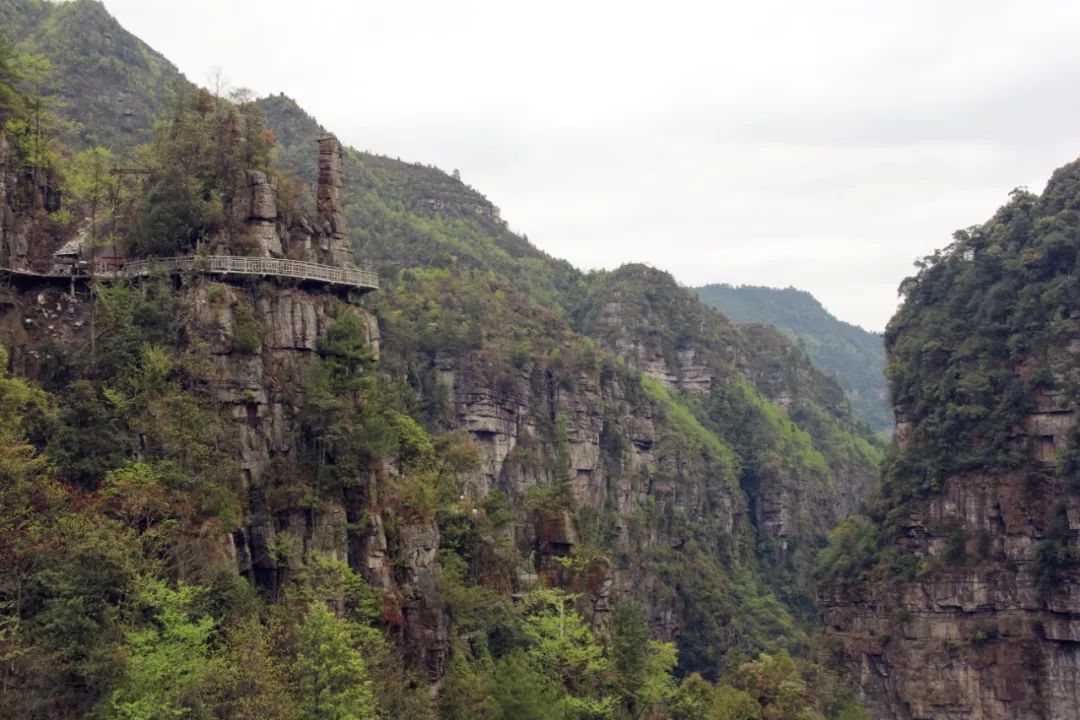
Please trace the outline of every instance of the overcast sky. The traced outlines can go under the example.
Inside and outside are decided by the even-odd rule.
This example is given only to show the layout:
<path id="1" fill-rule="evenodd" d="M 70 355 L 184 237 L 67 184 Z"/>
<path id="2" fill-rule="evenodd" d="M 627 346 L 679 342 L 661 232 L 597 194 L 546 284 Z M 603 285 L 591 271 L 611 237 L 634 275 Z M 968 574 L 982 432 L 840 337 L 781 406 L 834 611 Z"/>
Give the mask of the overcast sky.
<path id="1" fill-rule="evenodd" d="M 948 243 L 953 230 L 986 220 L 1017 184 L 1040 192 L 1052 169 L 1080 156 L 1080 1 L 984 0 L 677 2 L 350 0 L 104 0 L 106 7 L 131 31 L 172 60 L 190 79 L 205 84 L 215 67 L 233 84 L 262 94 L 286 92 L 350 146 L 454 170 L 501 208 L 505 220 L 539 247 L 588 270 L 639 260 L 669 271 L 687 286 L 715 282 L 799 287 L 810 291 L 840 318 L 880 331 L 896 306 L 896 287 L 918 258 Z"/>

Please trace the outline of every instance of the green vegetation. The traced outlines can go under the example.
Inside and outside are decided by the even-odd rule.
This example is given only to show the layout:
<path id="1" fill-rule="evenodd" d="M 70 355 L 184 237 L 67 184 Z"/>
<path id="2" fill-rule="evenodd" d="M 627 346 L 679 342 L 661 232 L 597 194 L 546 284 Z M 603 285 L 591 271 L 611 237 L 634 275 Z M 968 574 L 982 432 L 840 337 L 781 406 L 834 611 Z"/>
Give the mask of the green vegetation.
<path id="1" fill-rule="evenodd" d="M 378 266 L 384 289 L 370 300 L 381 319 L 380 362 L 368 345 L 366 320 L 351 303 L 321 297 L 317 349 L 293 356 L 270 347 L 263 309 L 276 290 L 267 283 L 191 284 L 166 278 L 94 286 L 89 332 L 40 352 L 36 380 L 0 379 L 0 695 L 16 689 L 12 718 L 436 718 L 574 718 L 855 717 L 838 683 L 813 662 L 807 557 L 823 535 L 838 477 L 867 477 L 878 448 L 851 416 L 842 395 L 784 336 L 734 328 L 663 274 L 636 266 L 589 276 L 537 250 L 507 228 L 486 198 L 440 170 L 349 150 L 346 157 L 345 207 L 358 255 Z M 50 58 L 72 104 L 47 106 L 57 87 L 40 74 L 39 106 L 60 120 L 43 136 L 11 128 L 47 148 L 17 145 L 24 168 L 47 159 L 51 184 L 64 194 L 66 216 L 39 212 L 44 252 L 83 229 L 90 241 L 135 256 L 197 252 L 219 243 L 238 253 L 249 250 L 233 205 L 253 168 L 271 174 L 282 190 L 279 210 L 288 218 L 313 202 L 302 180 L 313 178 L 312 141 L 322 130 L 288 100 L 198 90 L 178 81 L 166 97 L 159 84 L 172 70 L 87 0 L 61 5 L 19 0 L 0 9 L 0 18 L 19 33 L 18 48 Z M 476 479 L 490 431 L 463 432 L 458 393 L 474 390 L 517 429 L 501 477 Z M 79 53 L 96 76 L 131 94 L 136 116 L 154 106 L 163 118 L 154 128 L 115 123 L 83 95 Z M 674 367 L 692 350 L 709 384 L 703 395 L 675 389 L 642 375 L 639 345 Z M 827 510 L 817 519 L 804 511 L 780 539 L 757 511 L 759 498 L 802 488 Z M 0 113 L 26 118 L 37 66 L 0 53 Z M 613 616 L 590 602 L 613 570 L 636 582 L 615 592 Z M 228 369 L 263 366 L 266 386 L 254 389 L 225 376 Z M 328 559 L 315 534 L 333 535 L 353 567 Z M 578 467 L 582 437 L 601 448 L 594 468 Z M 649 639 L 673 625 L 686 629 L 668 643 Z M 72 23 L 83 23 L 86 43 L 72 47 Z M 231 558 L 246 547 L 265 557 Z M 285 427 L 287 437 L 252 438 Z M 622 302 L 627 317 L 604 315 Z"/>
<path id="2" fill-rule="evenodd" d="M 740 665 L 728 683 L 713 687 L 695 674 L 685 679 L 672 700 L 671 717 L 675 720 L 768 720 L 775 718 L 806 720 L 865 720 L 867 716 L 836 676 L 811 663 L 795 660 L 785 652 L 775 656 L 764 655 Z"/>
<path id="3" fill-rule="evenodd" d="M 570 320 L 583 292 L 584 276 L 565 261 L 556 259 L 530 245 L 526 239 L 511 232 L 498 217 L 498 211 L 483 195 L 436 168 L 347 149 L 344 161 L 344 175 L 349 179 L 342 191 L 342 203 L 357 257 L 379 269 L 381 275 L 392 274 L 399 268 L 437 268 L 459 272 L 467 270 L 488 270 L 542 306 Z M 273 154 L 280 165 L 311 184 L 315 179 L 310 150 L 325 130 L 290 99 L 281 95 L 258 100 L 277 141 Z M 308 207 L 313 206 L 313 198 L 305 198 Z"/>
<path id="4" fill-rule="evenodd" d="M 854 413 L 876 432 L 891 432 L 893 427 L 892 411 L 888 404 L 885 374 L 884 342 L 881 336 L 835 318 L 809 293 L 791 287 L 783 289 L 742 285 L 713 284 L 697 288 L 696 292 L 704 303 L 719 310 L 735 323 L 761 323 L 775 326 L 797 341 L 818 368 L 835 378 L 844 389 Z"/>
<path id="5" fill-rule="evenodd" d="M 8 120 L 19 112 L 23 103 L 23 99 L 18 89 L 19 75 L 15 62 L 15 56 L 8 38 L 0 34 L 0 126 L 6 127 Z"/>
<path id="6" fill-rule="evenodd" d="M 898 456 L 886 492 L 900 499 L 934 489 L 946 474 L 974 468 L 987 472 L 1022 469 L 1032 455 L 1013 439 L 1013 429 L 1029 411 L 1032 389 L 1053 389 L 1053 376 L 1046 365 L 1047 351 L 1067 337 L 1069 312 L 1080 297 L 1080 283 L 1076 276 L 1078 221 L 1070 202 L 1080 186 L 1075 165 L 1057 171 L 1042 198 L 1019 190 L 988 224 L 957 232 L 954 244 L 919 263 L 920 272 L 901 285 L 906 301 L 890 325 L 885 338 L 890 354 L 890 391 L 913 429 L 911 450 Z M 1031 365 L 1026 380 L 1017 370 L 1021 364 Z"/>
<path id="7" fill-rule="evenodd" d="M 820 555 L 817 575 L 829 582 L 855 582 L 865 579 L 868 573 L 877 563 L 879 552 L 890 553 L 889 548 L 879 548 L 879 534 L 876 526 L 858 518 L 853 517 L 844 521 L 830 533 L 828 545 Z M 903 569 L 905 575 L 915 570 L 913 564 L 909 563 Z M 893 552 L 894 562 L 889 568 L 895 568 L 895 563 L 901 560 Z"/>
<path id="8" fill-rule="evenodd" d="M 728 384 L 715 387 L 701 404 L 704 413 L 723 436 L 737 438 L 744 457 L 751 458 L 758 465 L 772 461 L 786 464 L 790 470 L 802 470 L 824 483 L 828 468 L 824 455 L 816 448 L 810 434 L 798 427 L 783 409 L 766 401 L 743 377 L 735 376 Z M 857 452 L 864 453 L 862 459 L 872 463 L 878 458 L 875 449 L 864 440 L 843 436 L 854 444 Z M 756 453 L 767 451 L 773 454 L 768 458 L 756 457 Z"/>
<path id="9" fill-rule="evenodd" d="M 881 458 L 880 442 L 850 414 L 840 387 L 820 375 L 797 348 L 778 331 L 758 326 L 736 327 L 675 284 L 667 275 L 643 266 L 628 266 L 595 278 L 579 322 L 585 332 L 596 334 L 608 347 L 632 347 L 645 362 L 661 359 L 677 378 L 686 361 L 686 349 L 694 350 L 690 363 L 712 369 L 710 386 L 703 392 L 664 393 L 678 404 L 678 411 L 666 411 L 683 429 L 683 439 L 713 437 L 726 449 L 722 456 L 735 459 L 725 464 L 744 495 L 757 532 L 752 547 L 756 569 L 788 609 L 805 623 L 814 623 L 816 590 L 811 576 L 817 550 L 825 544 L 830 523 L 822 515 L 843 519 L 828 504 L 854 481 L 864 483 L 862 492 L 868 492 Z M 782 537 L 778 537 L 769 515 L 781 502 L 788 507 Z M 645 383 L 658 401 L 662 386 Z M 784 398 L 784 408 L 769 397 Z M 618 318 L 609 314 L 617 306 Z"/>
<path id="10" fill-rule="evenodd" d="M 139 156 L 146 173 L 143 187 L 139 189 L 133 225 L 128 238 L 128 253 L 137 257 L 188 254 L 213 237 L 224 235 L 232 246 L 242 246 L 243 217 L 232 210 L 231 203 L 247 187 L 246 172 L 254 169 L 274 172 L 270 162 L 271 136 L 265 132 L 259 108 L 242 93 L 234 93 L 229 100 L 204 90 L 179 93 L 171 105 L 168 119 L 158 125 L 151 145 L 143 150 Z"/>
<path id="11" fill-rule="evenodd" d="M 662 501 L 629 518 L 612 511 L 575 511 L 587 545 L 576 549 L 574 566 L 587 567 L 586 557 L 613 553 L 617 562 L 655 567 L 667 588 L 678 597 L 693 599 L 680 606 L 687 623 L 701 629 L 679 639 L 680 672 L 698 670 L 716 678 L 723 671 L 724 655 L 737 651 L 750 658 L 761 650 L 806 646 L 806 625 L 812 622 L 812 585 L 806 578 L 815 545 L 791 546 L 784 562 L 776 563 L 776 551 L 766 543 L 745 545 L 723 521 L 724 499 L 755 491 L 752 478 L 770 472 L 776 482 L 811 483 L 827 492 L 837 461 L 870 474 L 880 454 L 868 435 L 856 435 L 830 412 L 810 406 L 799 408 L 815 436 L 797 426 L 785 411 L 767 401 L 739 374 L 704 398 L 695 399 L 671 391 L 658 382 L 636 374 L 547 311 L 541 310 L 495 273 L 410 269 L 388 277 L 379 298 L 383 325 L 383 365 L 407 377 L 425 403 L 417 409 L 431 423 L 446 419 L 447 399 L 435 369 L 437 357 L 470 358 L 460 372 L 477 372 L 508 401 L 535 390 L 539 381 L 560 389 L 621 386 L 646 405 L 661 429 L 652 451 L 660 463 L 651 481 L 678 489 L 706 476 L 717 514 L 689 521 L 682 509 Z M 564 416 L 557 412 L 553 421 L 542 415 L 532 418 L 543 431 L 540 448 L 522 442 L 507 461 L 528 471 L 547 466 L 557 481 L 566 466 Z M 637 543 L 645 540 L 636 529 L 648 524 L 693 537 L 692 544 L 671 555 L 654 556 L 648 548 L 622 547 L 612 529 L 627 522 Z M 524 498 L 509 498 L 527 510 L 561 523 L 562 513 L 574 509 L 566 485 L 533 485 Z M 626 431 L 623 417 L 609 417 L 609 456 L 614 468 L 631 449 L 618 443 Z M 761 569 L 753 569 L 755 548 L 761 551 Z M 733 564 L 744 568 L 730 576 L 722 568 Z M 769 586 L 754 578 L 758 571 L 770 577 Z M 698 621 L 707 615 L 718 618 L 712 626 Z M 786 602 L 797 607 L 798 620 L 791 616 Z M 698 578 L 692 588 L 685 578 Z M 827 448 L 829 461 L 817 447 Z M 465 567 L 477 561 L 470 554 Z"/>
<path id="12" fill-rule="evenodd" d="M 263 342 L 261 326 L 256 322 L 253 308 L 249 302 L 241 301 L 236 304 L 233 310 L 232 347 L 233 351 L 247 354 L 257 353 L 262 347 Z"/>
<path id="13" fill-rule="evenodd" d="M 225 421 L 200 389 L 198 349 L 188 354 L 171 334 L 173 315 L 164 304 L 172 294 L 152 285 L 140 291 L 118 284 L 98 289 L 102 351 L 75 355 L 65 374 L 53 373 L 54 393 L 5 375 L 0 378 L 0 548 L 0 651 L 5 660 L 0 672 L 8 717 L 21 718 L 90 715 L 112 718 L 366 718 L 410 707 L 399 658 L 373 626 L 382 621 L 367 585 L 349 569 L 312 558 L 276 595 L 262 595 L 225 564 L 208 559 L 209 539 L 237 530 L 242 494 Z M 365 405 L 377 402 L 360 376 L 370 371 L 369 354 L 357 341 L 356 327 L 343 310 L 337 325 L 328 332 L 324 358 L 313 365 L 348 391 L 336 418 L 341 425 L 355 427 Z M 460 453 L 444 442 L 432 443 L 418 428 L 363 432 L 392 438 L 409 471 L 419 463 L 413 452 L 439 453 L 439 469 L 446 477 Z M 87 416 L 104 420 L 90 432 L 84 423 Z M 330 599 L 346 613 L 330 614 L 325 605 Z M 328 435 L 354 439 L 331 426 Z M 326 449 L 328 464 L 337 459 Z"/>
<path id="14" fill-rule="evenodd" d="M 0 5 L 0 27 L 15 44 L 15 52 L 45 56 L 54 64 L 67 104 L 59 113 L 65 121 L 64 139 L 81 148 L 103 146 L 126 152 L 149 139 L 151 126 L 165 111 L 173 90 L 191 86 L 174 66 L 116 23 L 101 3 L 91 0 L 57 3 L 46 0 L 11 0 Z"/>
<path id="15" fill-rule="evenodd" d="M 917 263 L 918 273 L 900 286 L 906 300 L 886 331 L 890 390 L 905 426 L 906 442 L 891 447 L 884 465 L 882 486 L 870 505 L 870 524 L 842 526 L 823 558 L 823 572 L 835 582 L 851 582 L 874 572 L 883 577 L 908 578 L 927 568 L 895 545 L 902 524 L 952 476 L 965 473 L 1008 474 L 1056 483 L 1033 447 L 1043 439 L 1024 435 L 1025 417 L 1034 410 L 1037 398 L 1070 389 L 1071 370 L 1056 351 L 1071 342 L 1074 310 L 1080 300 L 1079 262 L 1080 218 L 1075 209 L 1080 193 L 1080 165 L 1074 163 L 1057 170 L 1041 197 L 1019 188 L 988 223 L 956 232 L 953 244 Z M 1058 512 L 1046 516 L 1047 534 L 1038 549 L 1035 573 L 1042 588 L 1049 588 L 1074 561 Z M 950 533 L 945 562 L 968 562 L 962 529 L 944 529 Z M 1068 488 L 1075 449 L 1075 432 L 1056 462 L 1062 484 Z M 984 541 L 978 557 L 990 558 L 989 544 Z"/>
<path id="16" fill-rule="evenodd" d="M 174 590 L 158 580 L 146 580 L 146 587 L 140 589 L 139 600 L 151 614 L 151 621 L 143 628 L 126 630 L 125 643 L 129 654 L 122 678 L 105 702 L 104 717 L 149 720 L 163 716 L 205 716 L 209 714 L 204 706 L 212 677 L 221 670 L 220 658 L 211 657 L 210 641 L 214 623 L 213 619 L 198 612 L 193 603 L 199 588 L 183 584 Z"/>
<path id="17" fill-rule="evenodd" d="M 23 508 L 21 513 L 4 513 L 0 526 L 3 551 L 0 586 L 5 633 L 0 640 L 6 659 L 0 679 L 4 688 L 18 687 L 17 702 L 7 708 L 13 718 L 48 716 L 81 708 L 106 718 L 196 717 L 201 718 L 371 718 L 404 708 L 415 718 L 420 698 L 402 699 L 395 665 L 387 661 L 369 588 L 346 567 L 312 557 L 310 570 L 297 576 L 276 603 L 261 601 L 246 585 L 212 574 L 202 586 L 163 577 L 160 561 L 179 552 L 145 540 L 154 533 L 153 513 L 125 490 L 122 507 L 114 505 L 110 492 L 80 493 L 50 474 L 49 465 L 18 435 L 29 414 L 49 409 L 49 395 L 21 381 L 0 377 L 0 497 L 5 508 Z M 649 641 L 641 609 L 624 603 L 617 607 L 610 640 L 600 641 L 574 608 L 574 598 L 556 590 L 538 590 L 514 606 L 502 595 L 488 594 L 488 609 L 474 618 L 485 631 L 459 646 L 439 699 L 442 717 L 545 718 L 716 717 L 742 706 L 763 709 L 783 703 L 813 709 L 843 705 L 836 682 L 825 692 L 789 680 L 784 673 L 822 672 L 811 665 L 766 656 L 740 670 L 733 682 L 747 690 L 718 689 L 694 676 L 680 686 L 671 674 L 677 659 L 673 645 Z M 468 628 L 467 597 L 483 594 L 481 586 L 457 586 L 464 629 Z M 335 598 L 343 613 L 329 613 L 324 598 Z M 783 663 L 780 670 L 758 678 L 774 662 Z M 820 717 L 857 717 L 831 712 Z"/>
<path id="18" fill-rule="evenodd" d="M 666 388 L 660 382 L 644 376 L 641 381 L 645 393 L 665 415 L 665 419 L 670 420 L 674 426 L 673 431 L 681 436 L 681 440 L 688 443 L 691 451 L 707 452 L 723 463 L 729 475 L 737 474 L 740 463 L 738 458 L 730 447 L 726 446 L 718 435 L 706 429 L 688 408 L 674 399 Z"/>
<path id="19" fill-rule="evenodd" d="M 119 154 L 98 146 L 76 151 L 60 142 L 71 124 L 61 118 L 67 106 L 58 99 L 60 68 L 47 55 L 15 54 L 6 40 L 0 40 L 0 129 L 10 147 L 8 172 L 20 169 L 26 178 L 7 198 L 16 211 L 30 219 L 31 262 L 48 261 L 43 248 L 55 247 L 73 234 L 86 216 L 89 245 L 112 245 L 134 256 L 187 254 L 212 237 L 227 240 L 232 247 L 244 245 L 241 223 L 230 204 L 246 185 L 246 170 L 256 169 L 277 173 L 268 156 L 274 140 L 262 125 L 261 111 L 243 92 L 233 92 L 229 99 L 179 85 L 169 106 L 167 119 L 158 123 L 148 146 L 122 148 L 137 165 L 133 173 L 117 173 Z M 59 6 L 100 6 L 90 1 Z"/>
<path id="20" fill-rule="evenodd" d="M 28 240 L 30 245 L 48 241 L 72 219 L 70 213 L 61 207 L 60 188 L 64 181 L 63 159 L 58 137 L 64 125 L 56 113 L 63 106 L 56 93 L 57 78 L 54 64 L 46 57 L 41 55 L 15 52 L 7 39 L 0 35 L 0 129 L 2 172 L 21 177 L 23 181 L 6 193 L 5 203 L 28 220 Z M 0 246 L 0 262 L 5 249 Z"/>
<path id="21" fill-rule="evenodd" d="M 361 720 L 377 717 L 377 709 L 366 664 L 362 654 L 354 645 L 349 622 L 332 614 L 322 604 L 315 604 L 308 611 L 299 629 L 297 654 L 290 670 L 297 700 L 297 715 L 298 720 Z"/>

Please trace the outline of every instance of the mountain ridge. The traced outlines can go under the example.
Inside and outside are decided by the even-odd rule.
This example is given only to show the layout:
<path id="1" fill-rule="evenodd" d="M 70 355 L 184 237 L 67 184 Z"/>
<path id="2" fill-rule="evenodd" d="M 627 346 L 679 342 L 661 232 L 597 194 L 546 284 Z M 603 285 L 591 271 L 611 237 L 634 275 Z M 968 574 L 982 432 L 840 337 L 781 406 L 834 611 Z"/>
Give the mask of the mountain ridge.
<path id="1" fill-rule="evenodd" d="M 835 378 L 843 386 L 855 412 L 876 432 L 891 434 L 893 427 L 892 411 L 888 404 L 883 336 L 836 318 L 810 293 L 791 287 L 783 289 L 750 285 L 734 286 L 722 283 L 702 286 L 695 289 L 704 302 L 720 310 L 735 323 L 765 323 L 779 328 L 801 344 L 817 367 Z"/>

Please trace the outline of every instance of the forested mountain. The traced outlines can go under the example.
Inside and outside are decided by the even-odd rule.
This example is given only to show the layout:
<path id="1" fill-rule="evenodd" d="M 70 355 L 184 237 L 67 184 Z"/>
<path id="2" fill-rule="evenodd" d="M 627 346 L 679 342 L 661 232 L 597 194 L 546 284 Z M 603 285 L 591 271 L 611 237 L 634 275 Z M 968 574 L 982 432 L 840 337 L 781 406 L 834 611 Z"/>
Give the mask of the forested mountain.
<path id="1" fill-rule="evenodd" d="M 695 289 L 704 303 L 719 310 L 735 323 L 762 323 L 775 326 L 796 339 L 817 367 L 835 378 L 844 389 L 853 411 L 875 431 L 891 433 L 893 426 L 892 411 L 888 403 L 885 376 L 884 344 L 881 336 L 835 318 L 810 293 L 792 288 L 783 289 L 744 285 L 712 284 Z"/>
<path id="2" fill-rule="evenodd" d="M 41 76 L 45 91 L 56 103 L 56 114 L 68 123 L 62 130 L 64 136 L 80 146 L 103 145 L 123 154 L 150 138 L 149 132 L 153 122 L 160 117 L 177 88 L 190 85 L 173 64 L 121 27 L 99 2 L 53 2 L 49 0 L 5 0 L 0 5 L 0 30 L 15 46 L 15 52 L 38 55 L 48 59 L 55 69 Z"/>
<path id="3" fill-rule="evenodd" d="M 1067 718 L 1080 714 L 1076 683 L 1080 568 L 1080 421 L 1080 161 L 1057 169 L 1040 197 L 1019 188 L 988 222 L 957 232 L 951 245 L 918 263 L 919 272 L 900 286 L 905 300 L 886 330 L 890 391 L 897 406 L 897 430 L 867 522 L 852 520 L 839 527 L 823 560 L 826 621 L 843 647 L 842 655 L 882 718 Z"/>
<path id="4" fill-rule="evenodd" d="M 0 705 L 15 718 L 353 718 L 566 718 L 863 717 L 844 682 L 822 664 L 812 568 L 829 530 L 859 507 L 875 481 L 881 448 L 852 414 L 842 391 L 786 336 L 765 326 L 735 326 L 666 274 L 637 264 L 588 275 L 540 251 L 509 230 L 487 198 L 439 169 L 345 149 L 289 98 L 223 97 L 177 79 L 164 106 L 154 82 L 172 67 L 126 33 L 92 0 L 58 4 L 16 0 L 4 5 L 17 51 L 0 53 L 0 196 L 0 266 L 7 268 L 0 297 L 0 510 Z M 57 275 L 54 252 L 74 241 L 85 259 L 231 255 L 307 261 L 350 271 L 358 258 L 379 271 L 377 292 L 273 276 L 249 278 L 192 270 L 125 282 Z M 29 67 L 51 72 L 57 77 L 105 65 L 93 98 L 71 82 L 64 106 L 35 104 Z M 147 116 L 96 102 L 121 88 Z M 27 122 L 37 112 L 63 113 L 83 129 Z M 100 42 L 82 42 L 68 19 L 84 18 Z M 138 158 L 138 174 L 113 173 L 121 156 Z"/>

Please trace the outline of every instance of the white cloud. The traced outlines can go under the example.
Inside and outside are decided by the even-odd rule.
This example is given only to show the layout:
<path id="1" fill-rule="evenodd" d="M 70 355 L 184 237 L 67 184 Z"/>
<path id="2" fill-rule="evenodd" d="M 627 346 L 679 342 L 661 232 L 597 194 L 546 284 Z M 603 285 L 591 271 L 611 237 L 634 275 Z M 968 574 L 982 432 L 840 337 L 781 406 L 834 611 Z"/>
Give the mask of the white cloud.
<path id="1" fill-rule="evenodd" d="M 841 318 L 880 330 L 895 306 L 895 288 L 917 258 L 949 242 L 952 230 L 987 219 L 1015 185 L 1042 186 L 1052 169 L 1076 157 L 1080 145 L 1080 98 L 1073 91 L 1080 64 L 1080 2 L 834 0 L 700 3 L 443 1 L 251 0 L 104 0 L 117 19 L 200 82 L 219 66 L 234 83 L 263 93 L 285 91 L 350 145 L 454 169 L 503 208 L 503 216 L 537 245 L 586 269 L 642 260 L 671 271 L 684 284 L 719 282 L 792 285 L 809 290 Z"/>

